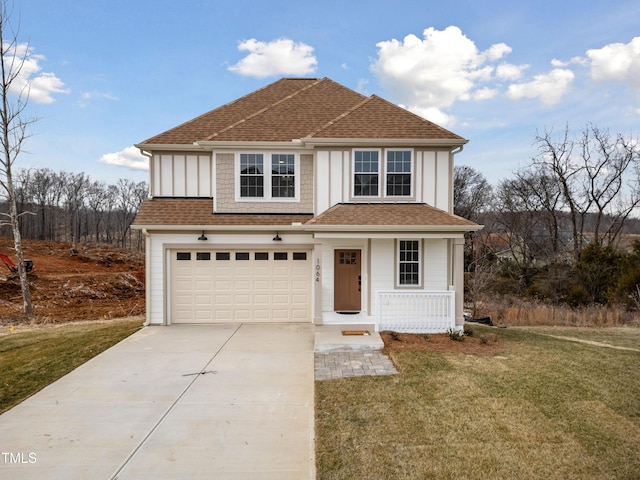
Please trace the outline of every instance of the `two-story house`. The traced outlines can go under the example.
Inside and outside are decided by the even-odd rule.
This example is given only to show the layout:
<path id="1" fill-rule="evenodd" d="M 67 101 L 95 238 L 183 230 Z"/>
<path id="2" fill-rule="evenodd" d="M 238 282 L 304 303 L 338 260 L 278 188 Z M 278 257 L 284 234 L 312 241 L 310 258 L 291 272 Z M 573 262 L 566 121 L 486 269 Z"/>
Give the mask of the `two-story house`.
<path id="1" fill-rule="evenodd" d="M 461 151 L 467 140 L 375 95 L 366 97 L 325 77 L 321 79 L 282 79 L 136 145 L 150 161 L 150 196 L 143 203 L 133 225 L 146 234 L 147 320 L 149 324 L 252 322 L 375 323 L 378 329 L 411 332 L 442 332 L 463 327 L 463 234 L 482 227 L 452 213 L 453 157 Z"/>

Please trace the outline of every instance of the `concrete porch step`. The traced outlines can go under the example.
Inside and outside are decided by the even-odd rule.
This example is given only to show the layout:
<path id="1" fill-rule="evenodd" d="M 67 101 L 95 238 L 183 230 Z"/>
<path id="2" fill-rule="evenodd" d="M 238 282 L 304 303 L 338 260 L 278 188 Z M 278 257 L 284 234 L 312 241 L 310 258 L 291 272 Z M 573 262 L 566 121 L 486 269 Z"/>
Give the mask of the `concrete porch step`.
<path id="1" fill-rule="evenodd" d="M 384 344 L 378 332 L 375 331 L 375 325 L 371 324 L 345 324 L 341 325 L 315 325 L 315 341 L 314 352 L 319 353 L 359 351 L 375 351 L 384 349 Z M 355 332 L 368 331 L 369 335 L 346 335 L 342 332 Z"/>

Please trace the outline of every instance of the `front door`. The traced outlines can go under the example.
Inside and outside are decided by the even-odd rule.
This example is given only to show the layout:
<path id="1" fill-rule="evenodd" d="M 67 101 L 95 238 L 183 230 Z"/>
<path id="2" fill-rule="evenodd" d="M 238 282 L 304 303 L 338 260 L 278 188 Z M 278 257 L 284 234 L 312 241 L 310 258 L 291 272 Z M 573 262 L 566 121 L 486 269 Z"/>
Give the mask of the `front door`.
<path id="1" fill-rule="evenodd" d="M 334 273 L 334 307 L 335 311 L 361 311 L 361 250 L 335 250 Z"/>

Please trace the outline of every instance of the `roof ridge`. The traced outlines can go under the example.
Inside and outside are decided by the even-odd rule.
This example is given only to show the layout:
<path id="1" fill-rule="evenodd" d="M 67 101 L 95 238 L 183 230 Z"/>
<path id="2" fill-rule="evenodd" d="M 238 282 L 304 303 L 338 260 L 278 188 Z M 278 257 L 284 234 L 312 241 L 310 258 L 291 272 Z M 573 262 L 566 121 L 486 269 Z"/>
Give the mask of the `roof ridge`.
<path id="1" fill-rule="evenodd" d="M 348 116 L 363 105 L 367 103 L 371 100 L 372 96 L 368 96 L 370 97 L 365 97 L 362 101 L 352 107 L 316 130 L 307 135 L 307 139 L 315 136 L 322 131 Z"/>
<path id="2" fill-rule="evenodd" d="M 247 121 L 271 109 L 287 100 L 288 100 L 298 95 L 302 92 L 315 86 L 326 80 L 330 80 L 326 77 L 319 79 L 315 79 L 316 81 L 299 89 L 283 98 L 249 115 L 245 118 L 241 119 L 219 131 L 212 134 L 204 139 L 204 141 L 208 141 L 220 134 L 226 132 Z M 280 79 L 283 81 L 296 80 L 294 79 Z M 268 87 L 266 86 L 262 88 Z"/>
<path id="3" fill-rule="evenodd" d="M 285 81 L 289 79 L 282 78 L 275 82 L 264 86 L 258 89 L 248 93 L 240 97 L 230 101 L 224 104 L 212 109 L 197 116 L 163 132 L 159 135 L 164 135 L 182 128 L 185 126 L 195 122 L 221 109 L 237 103 L 247 98 L 255 95 L 279 82 Z M 155 136 L 141 142 L 143 144 L 148 141 L 158 136 L 157 134 Z"/>

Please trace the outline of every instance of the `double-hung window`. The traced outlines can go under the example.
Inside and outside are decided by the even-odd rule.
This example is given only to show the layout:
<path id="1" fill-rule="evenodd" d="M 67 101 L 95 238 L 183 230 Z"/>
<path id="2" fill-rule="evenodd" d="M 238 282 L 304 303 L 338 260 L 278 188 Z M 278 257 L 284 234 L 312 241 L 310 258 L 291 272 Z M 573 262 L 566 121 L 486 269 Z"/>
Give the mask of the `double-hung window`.
<path id="1" fill-rule="evenodd" d="M 411 197 L 413 180 L 413 149 L 399 150 L 392 149 L 376 150 L 357 149 L 353 151 L 353 197 Z"/>
<path id="2" fill-rule="evenodd" d="M 386 196 L 411 196 L 411 174 L 412 162 L 410 150 L 388 150 L 386 153 Z"/>
<path id="3" fill-rule="evenodd" d="M 240 196 L 244 198 L 260 198 L 264 197 L 264 161 L 263 154 L 245 153 L 240 154 Z"/>
<path id="4" fill-rule="evenodd" d="M 299 162 L 295 154 L 271 153 L 240 153 L 236 160 L 237 175 L 236 180 L 236 200 L 254 201 L 259 200 L 286 201 L 296 201 L 300 185 L 300 179 L 298 178 Z"/>
<path id="5" fill-rule="evenodd" d="M 272 172 L 271 183 L 272 197 L 277 198 L 291 198 L 295 197 L 295 156 L 292 154 L 272 154 L 271 158 L 272 162 Z"/>
<path id="6" fill-rule="evenodd" d="M 375 197 L 379 196 L 379 186 L 380 170 L 379 151 L 375 150 L 356 150 L 354 153 L 354 196 L 360 196 Z"/>
<path id="7" fill-rule="evenodd" d="M 398 243 L 398 284 L 401 286 L 416 286 L 420 285 L 420 240 L 400 240 Z"/>

